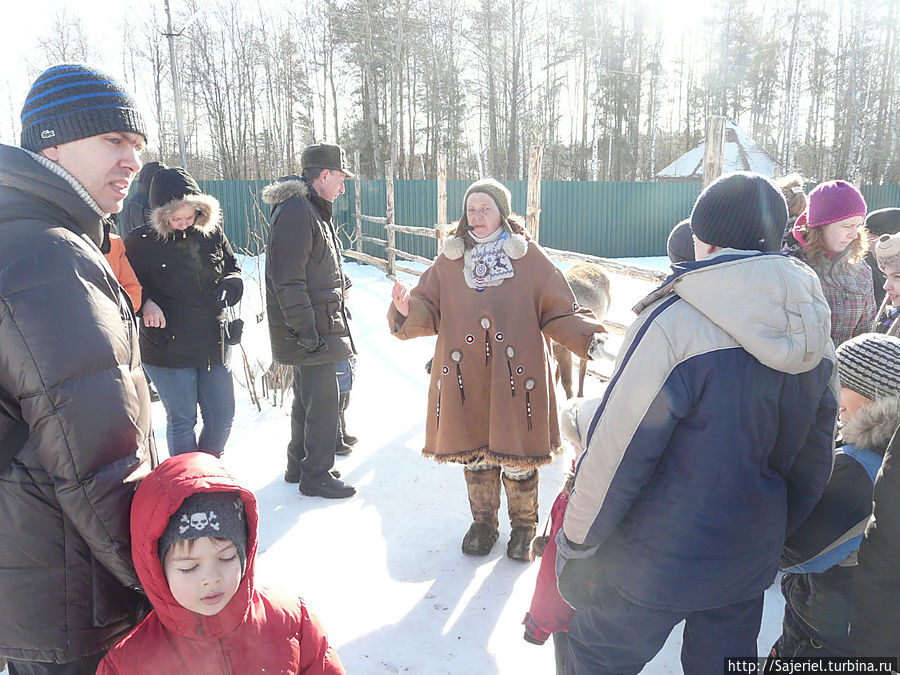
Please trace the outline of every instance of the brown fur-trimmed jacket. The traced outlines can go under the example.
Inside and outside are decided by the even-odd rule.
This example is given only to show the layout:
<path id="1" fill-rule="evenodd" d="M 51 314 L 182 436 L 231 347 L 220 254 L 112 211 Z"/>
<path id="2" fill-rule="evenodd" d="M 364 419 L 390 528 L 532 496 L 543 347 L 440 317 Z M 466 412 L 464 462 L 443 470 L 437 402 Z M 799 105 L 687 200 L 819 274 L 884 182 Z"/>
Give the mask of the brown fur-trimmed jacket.
<path id="1" fill-rule="evenodd" d="M 470 238 L 448 237 L 442 253 L 420 279 L 411 295 L 409 316 L 404 319 L 392 305 L 387 316 L 391 332 L 401 340 L 437 334 L 428 398 L 424 454 L 440 461 L 467 462 L 481 458 L 512 467 L 525 468 L 548 464 L 561 449 L 554 388 L 548 361 L 546 336 L 555 340 L 585 359 L 594 334 L 604 330 L 587 310 L 579 308 L 562 272 L 553 264 L 539 246 L 527 240 L 518 225 L 503 246 L 514 268 L 514 276 L 478 292 L 466 284 L 463 268 L 465 248 L 473 246 Z"/>
<path id="2" fill-rule="evenodd" d="M 271 226 L 266 254 L 266 305 L 272 352 L 275 361 L 283 364 L 306 366 L 339 362 L 355 354 L 344 304 L 344 277 L 341 259 L 341 246 L 331 219 L 332 205 L 318 196 L 307 181 L 295 176 L 289 176 L 265 187 L 262 192 L 262 199 L 272 206 Z M 328 347 L 311 353 L 298 344 L 298 338 L 313 341 L 322 338 Z"/>

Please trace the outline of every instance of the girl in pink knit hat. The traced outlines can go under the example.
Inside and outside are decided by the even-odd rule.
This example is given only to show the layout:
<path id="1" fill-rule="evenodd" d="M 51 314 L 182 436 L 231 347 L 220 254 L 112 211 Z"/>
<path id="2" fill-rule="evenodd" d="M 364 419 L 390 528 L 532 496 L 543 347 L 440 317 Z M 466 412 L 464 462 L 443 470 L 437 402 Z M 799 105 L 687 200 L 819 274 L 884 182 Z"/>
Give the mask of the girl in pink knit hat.
<path id="1" fill-rule="evenodd" d="M 837 180 L 819 184 L 808 196 L 808 207 L 795 223 L 786 245 L 786 251 L 807 263 L 816 271 L 832 312 L 831 336 L 836 347 L 845 341 L 870 329 L 876 313 L 872 282 L 871 270 L 864 260 L 868 244 L 864 223 L 867 207 L 862 194 L 848 182 Z"/>

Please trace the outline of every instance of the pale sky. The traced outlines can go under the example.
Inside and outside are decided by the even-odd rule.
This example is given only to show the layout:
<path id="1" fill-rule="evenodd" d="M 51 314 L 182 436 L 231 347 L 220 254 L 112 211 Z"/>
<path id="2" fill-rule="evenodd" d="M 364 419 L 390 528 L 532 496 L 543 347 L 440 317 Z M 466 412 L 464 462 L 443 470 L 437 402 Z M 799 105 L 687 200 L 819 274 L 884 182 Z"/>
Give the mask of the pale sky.
<path id="1" fill-rule="evenodd" d="M 127 21 L 133 25 L 149 23 L 154 15 L 158 18 L 158 25 L 164 25 L 164 0 L 119 0 L 115 3 L 104 0 L 5 0 L 2 18 L 6 26 L 0 41 L 0 62 L 3 66 L 0 78 L 0 143 L 18 144 L 15 132 L 21 107 L 33 78 L 46 66 L 39 44 L 40 35 L 52 35 L 52 27 L 59 12 L 64 9 L 72 16 L 80 17 L 86 34 L 93 42 L 97 58 L 92 64 L 124 80 L 121 30 Z M 666 32 L 673 36 L 679 36 L 710 10 L 715 0 L 645 0 L 652 16 L 662 16 Z M 169 0 L 174 16 L 183 16 L 187 4 L 182 0 Z M 147 110 L 151 109 L 149 93 L 137 89 L 138 100 Z M 260 2 L 265 7 L 279 7 L 283 0 L 245 0 L 245 2 Z M 215 5 L 218 0 L 201 0 L 200 4 Z M 671 49 L 677 38 L 673 37 L 667 41 Z"/>

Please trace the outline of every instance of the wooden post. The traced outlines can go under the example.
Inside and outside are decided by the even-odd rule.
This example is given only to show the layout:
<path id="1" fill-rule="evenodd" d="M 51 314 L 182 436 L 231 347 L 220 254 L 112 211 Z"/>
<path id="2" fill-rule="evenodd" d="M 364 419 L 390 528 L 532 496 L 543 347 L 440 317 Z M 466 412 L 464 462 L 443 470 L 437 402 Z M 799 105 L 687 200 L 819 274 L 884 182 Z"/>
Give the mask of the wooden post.
<path id="1" fill-rule="evenodd" d="M 702 185 L 704 189 L 723 173 L 725 129 L 726 117 L 715 115 L 707 116 L 706 135 L 703 162 Z"/>
<path id="2" fill-rule="evenodd" d="M 526 228 L 535 243 L 539 243 L 539 235 L 541 192 L 541 174 L 543 146 L 533 146 L 531 150 L 529 168 L 527 195 Z"/>
<path id="3" fill-rule="evenodd" d="M 386 224 L 394 224 L 394 193 L 393 170 L 393 161 L 389 161 L 387 165 L 387 170 L 385 178 L 386 182 Z M 395 248 L 395 231 L 391 228 L 386 228 L 387 249 L 388 275 L 392 277 L 396 274 L 396 257 L 393 249 Z"/>
<path id="4" fill-rule="evenodd" d="M 354 233 L 355 251 L 362 252 L 362 220 L 360 216 L 362 212 L 361 209 L 361 168 L 360 153 L 357 149 L 355 153 L 355 158 L 356 178 L 354 182 L 356 223 Z"/>
<path id="5" fill-rule="evenodd" d="M 442 252 L 444 231 L 443 228 L 448 222 L 447 217 L 447 168 L 446 155 L 439 153 L 438 162 L 437 193 L 437 221 L 435 225 L 437 245 L 437 256 Z"/>

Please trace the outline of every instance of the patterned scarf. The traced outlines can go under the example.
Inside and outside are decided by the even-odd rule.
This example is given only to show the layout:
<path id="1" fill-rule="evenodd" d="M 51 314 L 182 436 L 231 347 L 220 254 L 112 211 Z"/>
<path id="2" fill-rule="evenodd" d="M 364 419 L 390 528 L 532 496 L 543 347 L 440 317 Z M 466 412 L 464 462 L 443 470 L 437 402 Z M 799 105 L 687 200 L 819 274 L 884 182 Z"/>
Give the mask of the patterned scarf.
<path id="1" fill-rule="evenodd" d="M 464 277 L 468 286 L 480 292 L 486 287 L 499 285 L 506 279 L 514 276 L 514 270 L 509 257 L 504 249 L 504 244 L 509 238 L 509 233 L 502 229 L 498 229 L 497 233 L 483 239 L 473 237 L 476 243 L 472 248 L 466 250 L 464 261 Z"/>

